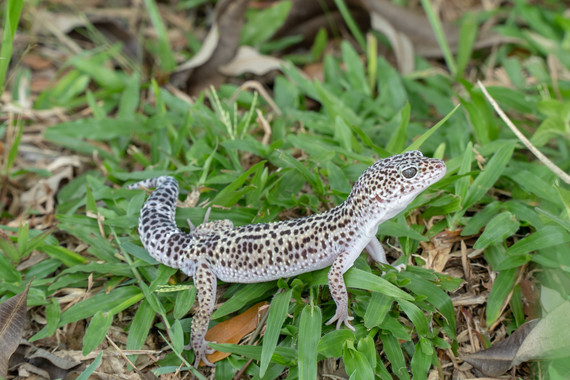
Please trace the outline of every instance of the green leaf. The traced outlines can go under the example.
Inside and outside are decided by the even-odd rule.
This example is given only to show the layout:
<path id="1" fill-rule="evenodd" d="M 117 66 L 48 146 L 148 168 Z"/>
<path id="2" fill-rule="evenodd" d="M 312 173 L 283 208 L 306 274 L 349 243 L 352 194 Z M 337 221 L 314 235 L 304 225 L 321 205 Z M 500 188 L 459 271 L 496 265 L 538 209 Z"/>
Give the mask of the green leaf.
<path id="1" fill-rule="evenodd" d="M 176 67 L 176 63 L 169 39 L 168 34 L 163 22 L 156 2 L 152 0 L 144 0 L 144 3 L 148 11 L 148 14 L 158 37 L 158 46 L 156 58 L 160 61 L 160 65 L 163 72 L 170 72 Z"/>
<path id="2" fill-rule="evenodd" d="M 292 5 L 292 1 L 281 1 L 252 14 L 247 19 L 247 21 L 241 31 L 241 45 L 259 46 L 262 43 L 270 39 L 273 34 L 283 25 L 288 15 Z"/>
<path id="3" fill-rule="evenodd" d="M 51 303 L 46 304 L 46 317 L 47 323 L 46 327 L 48 336 L 52 336 L 57 330 L 60 318 L 61 312 L 60 306 L 56 298 L 51 298 Z"/>
<path id="4" fill-rule="evenodd" d="M 114 90 L 119 90 L 125 87 L 123 80 L 124 76 L 113 70 L 107 68 L 99 62 L 95 60 L 87 59 L 77 56 L 71 60 L 71 64 L 80 72 L 89 76 L 102 87 Z"/>
<path id="5" fill-rule="evenodd" d="M 383 278 L 353 267 L 347 271 L 344 276 L 345 282 L 347 287 L 379 292 L 388 296 L 398 299 L 402 299 L 410 301 L 414 301 L 413 297 L 399 288 Z"/>
<path id="6" fill-rule="evenodd" d="M 180 353 L 183 351 L 184 345 L 184 334 L 182 326 L 180 320 L 176 319 L 172 324 L 171 328 L 168 330 L 174 351 Z"/>
<path id="7" fill-rule="evenodd" d="M 350 89 L 370 96 L 371 92 L 367 81 L 363 63 L 360 57 L 348 41 L 344 40 L 341 44 L 342 57 L 346 68 L 345 73 L 347 77 L 349 86 Z"/>
<path id="8" fill-rule="evenodd" d="M 487 302 L 486 317 L 486 325 L 489 326 L 493 325 L 500 315 L 501 310 L 506 303 L 508 296 L 512 290 L 518 273 L 518 268 L 515 268 L 499 272 L 494 282 Z"/>
<path id="9" fill-rule="evenodd" d="M 69 323 L 88 318 L 98 312 L 106 312 L 117 313 L 142 300 L 143 296 L 139 288 L 135 286 L 125 286 L 114 290 L 108 293 L 102 293 L 98 294 L 78 303 L 65 311 L 62 315 L 59 327 L 63 326 Z"/>
<path id="10" fill-rule="evenodd" d="M 425 132 L 406 148 L 405 151 L 418 150 L 426 140 L 436 133 L 445 123 L 457 110 L 461 106 L 459 104 L 451 110 L 448 114 L 435 125 Z"/>
<path id="11" fill-rule="evenodd" d="M 346 341 L 355 339 L 354 332 L 348 329 L 342 329 L 338 330 L 334 330 L 324 335 L 320 340 L 317 349 L 320 354 L 326 357 L 330 357 L 337 358 L 342 356 L 343 351 L 343 347 Z"/>
<path id="12" fill-rule="evenodd" d="M 433 283 L 422 278 L 413 273 L 412 269 L 399 273 L 398 276 L 409 280 L 409 282 L 404 286 L 409 289 L 415 294 L 426 297 L 426 301 L 435 306 L 440 312 L 446 320 L 450 327 L 450 332 L 447 332 L 453 337 L 455 333 L 455 317 L 453 304 L 449 295 Z"/>
<path id="13" fill-rule="evenodd" d="M 348 344 L 344 345 L 343 361 L 346 367 L 346 371 L 350 378 L 359 379 L 374 379 L 374 375 L 373 368 L 370 363 L 367 359 L 365 355 L 360 352 L 352 347 Z"/>
<path id="14" fill-rule="evenodd" d="M 88 380 L 95 370 L 100 366 L 102 358 L 103 352 L 104 351 L 101 351 L 92 363 L 75 379 L 78 380 Z"/>
<path id="15" fill-rule="evenodd" d="M 457 74 L 457 65 L 452 55 L 451 50 L 447 41 L 446 36 L 441 23 L 436 12 L 430 1 L 425 0 L 421 0 L 422 5 L 427 16 L 428 20 L 435 35 L 439 46 L 442 52 L 447 65 L 449 70 L 454 78 Z"/>
<path id="16" fill-rule="evenodd" d="M 267 292 L 275 287 L 275 281 L 271 282 L 268 282 L 252 284 L 248 284 L 235 294 L 213 313 L 211 319 L 217 319 L 245 307 L 253 301 L 261 297 Z"/>
<path id="17" fill-rule="evenodd" d="M 143 300 L 137 309 L 136 313 L 130 325 L 126 345 L 126 350 L 137 350 L 142 348 L 148 336 L 155 317 L 155 312 L 150 305 L 147 300 Z M 133 355 L 128 357 L 134 362 L 137 356 Z"/>
<path id="18" fill-rule="evenodd" d="M 264 376 L 276 347 L 280 332 L 286 317 L 292 293 L 292 289 L 289 289 L 288 291 L 276 294 L 273 298 L 269 311 L 266 328 L 266 332 L 263 339 L 260 367 L 260 377 Z"/>
<path id="19" fill-rule="evenodd" d="M 189 313 L 190 309 L 194 303 L 196 295 L 196 287 L 194 286 L 189 290 L 184 290 L 177 292 L 176 299 L 174 306 L 173 315 L 175 319 L 181 319 Z"/>
<path id="20" fill-rule="evenodd" d="M 340 12 L 342 16 L 344 21 L 348 27 L 350 31 L 360 46 L 360 48 L 364 50 L 366 49 L 366 45 L 364 37 L 347 6 L 344 0 L 334 0 L 335 4 L 337 8 Z"/>
<path id="21" fill-rule="evenodd" d="M 481 229 L 494 217 L 500 212 L 501 208 L 501 202 L 492 202 L 487 205 L 481 210 L 480 210 L 472 217 L 469 220 L 461 232 L 461 236 L 466 236 L 478 234 Z"/>
<path id="22" fill-rule="evenodd" d="M 381 235 L 397 237 L 407 237 L 419 241 L 428 241 L 428 239 L 418 232 L 414 230 L 411 226 L 402 221 L 401 222 L 389 220 L 383 223 L 379 226 L 379 232 Z"/>
<path id="23" fill-rule="evenodd" d="M 382 322 L 390 309 L 394 300 L 393 298 L 377 292 L 373 292 L 369 303 L 364 316 L 364 322 L 365 326 L 369 329 L 377 326 L 381 326 Z"/>
<path id="24" fill-rule="evenodd" d="M 301 313 L 299 324 L 298 344 L 298 354 L 299 380 L 312 380 L 317 378 L 317 349 L 319 341 L 321 337 L 322 319 L 321 309 L 318 306 L 306 305 Z"/>
<path id="25" fill-rule="evenodd" d="M 97 311 L 93 316 L 85 332 L 83 343 L 83 347 L 82 351 L 83 355 L 87 355 L 97 347 L 104 339 L 107 332 L 110 327 L 113 320 L 114 315 L 109 312 Z"/>
<path id="26" fill-rule="evenodd" d="M 431 366 L 431 359 L 434 352 L 432 342 L 425 338 L 420 337 L 420 342 L 416 343 L 415 347 L 415 351 L 411 360 L 411 365 L 413 377 L 415 379 L 427 379 L 427 374 Z"/>
<path id="27" fill-rule="evenodd" d="M 489 222 L 482 233 L 474 244 L 473 248 L 478 249 L 483 249 L 490 245 L 502 242 L 508 237 L 513 235 L 518 230 L 520 225 L 517 219 L 509 212 L 504 212 L 497 215 L 492 219 Z"/>
<path id="28" fill-rule="evenodd" d="M 461 78 L 472 54 L 474 43 L 476 41 L 477 33 L 477 17 L 472 13 L 468 13 L 462 18 L 459 36 L 459 42 L 457 45 L 457 67 L 456 78 Z"/>
<path id="29" fill-rule="evenodd" d="M 520 240 L 507 249 L 507 254 L 512 255 L 518 255 L 548 248 L 556 245 L 565 244 L 570 241 L 570 233 L 562 228 L 557 226 L 545 226 L 545 227 Z"/>
<path id="30" fill-rule="evenodd" d="M 412 322 L 416 328 L 418 335 L 422 336 L 426 336 L 428 332 L 428 323 L 425 316 L 421 310 L 417 306 L 410 302 L 400 299 L 397 300 L 400 307 Z"/>
<path id="31" fill-rule="evenodd" d="M 371 333 L 358 341 L 357 350 L 364 355 L 368 362 L 371 368 L 375 368 L 376 367 L 378 355 L 376 351 L 376 345 Z"/>
<path id="32" fill-rule="evenodd" d="M 384 350 L 391 364 L 392 372 L 400 379 L 404 380 L 408 380 L 411 378 L 409 376 L 401 347 L 396 338 L 392 335 L 380 334 L 380 337 L 382 341 Z"/>
<path id="33" fill-rule="evenodd" d="M 482 198 L 488 190 L 492 187 L 503 172 L 513 153 L 516 141 L 506 141 L 497 151 L 488 162 L 484 170 L 476 178 L 469 189 L 463 205 L 464 209 L 466 209 L 470 207 Z"/>
<path id="34" fill-rule="evenodd" d="M 407 139 L 407 130 L 409 123 L 411 108 L 410 103 L 406 102 L 400 113 L 400 123 L 397 129 L 395 130 L 386 146 L 386 149 L 391 152 L 401 152 L 405 148 L 405 144 Z"/>
<path id="35" fill-rule="evenodd" d="M 344 100 L 336 96 L 331 92 L 327 90 L 323 84 L 315 81 L 314 86 L 318 94 L 320 100 L 326 111 L 329 116 L 330 120 L 334 120 L 338 117 L 342 118 L 347 125 L 362 125 L 362 118 L 351 109 Z"/>
<path id="36" fill-rule="evenodd" d="M 23 124 L 20 119 L 17 124 L 18 130 L 10 147 L 7 158 L 6 162 L 3 169 L 5 175 L 8 175 L 12 168 L 19 151 L 20 144 L 23 131 Z M 0 95 L 2 91 L 2 89 L 0 86 Z M 0 58 L 0 63 L 2 60 Z M 2 81 L 0 79 L 0 84 Z"/>
<path id="37" fill-rule="evenodd" d="M 335 190 L 339 192 L 348 193 L 351 191 L 351 187 L 349 181 L 343 171 L 336 165 L 332 161 L 328 161 L 326 165 L 328 177 L 331 189 Z"/>
<path id="38" fill-rule="evenodd" d="M 63 247 L 44 244 L 38 248 L 38 250 L 47 254 L 51 257 L 61 261 L 65 266 L 70 267 L 87 263 L 88 261 L 87 259 L 80 255 Z"/>
<path id="39" fill-rule="evenodd" d="M 230 184 L 220 191 L 212 201 L 212 205 L 213 204 L 225 207 L 229 207 L 234 206 L 237 201 L 243 196 L 243 192 L 237 191 L 245 182 L 249 177 L 251 175 L 263 170 L 266 161 L 261 161 L 254 165 L 241 175 L 230 183 Z M 249 191 L 254 190 L 253 186 L 240 190 Z"/>
<path id="40" fill-rule="evenodd" d="M 12 0 L 5 2 L 6 6 L 4 16 L 4 27 L 2 35 L 2 41 L 0 47 L 0 94 L 1 96 L 4 88 L 4 82 L 7 77 L 6 75 L 12 56 L 13 41 L 18 26 L 21 13 L 23 6 L 23 0 Z"/>

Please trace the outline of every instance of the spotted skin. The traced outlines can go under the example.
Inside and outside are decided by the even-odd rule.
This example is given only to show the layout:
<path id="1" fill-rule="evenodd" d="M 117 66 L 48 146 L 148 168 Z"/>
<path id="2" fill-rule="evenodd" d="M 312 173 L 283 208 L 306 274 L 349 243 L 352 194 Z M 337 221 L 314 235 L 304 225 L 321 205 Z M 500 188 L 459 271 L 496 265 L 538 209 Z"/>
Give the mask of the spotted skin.
<path id="1" fill-rule="evenodd" d="M 186 234 L 176 227 L 174 219 L 179 190 L 175 178 L 164 176 L 139 182 L 128 187 L 134 189 L 140 186 L 156 188 L 143 206 L 139 221 L 139 233 L 143 245 L 150 255 L 165 265 L 180 269 L 189 276 L 194 278 L 199 306 L 193 320 L 190 346 L 195 352 L 197 366 L 201 360 L 208 365 L 212 365 L 204 356 L 212 352 L 204 338 L 214 306 L 216 290 L 216 279 L 236 283 L 258 283 L 296 275 L 331 266 L 328 276 L 330 292 L 337 306 L 336 313 L 326 324 L 336 323 L 337 329 L 344 325 L 354 331 L 350 321 L 354 318 L 348 315 L 348 297 L 343 275 L 365 248 L 375 261 L 387 264 L 385 253 L 375 235 L 380 224 L 401 212 L 420 193 L 445 175 L 446 167 L 442 160 L 426 158 L 418 151 L 411 151 L 380 160 L 367 169 L 356 182 L 348 198 L 340 205 L 325 212 L 301 218 L 273 223 L 254 224 L 236 227 L 228 220 L 206 221 Z"/>

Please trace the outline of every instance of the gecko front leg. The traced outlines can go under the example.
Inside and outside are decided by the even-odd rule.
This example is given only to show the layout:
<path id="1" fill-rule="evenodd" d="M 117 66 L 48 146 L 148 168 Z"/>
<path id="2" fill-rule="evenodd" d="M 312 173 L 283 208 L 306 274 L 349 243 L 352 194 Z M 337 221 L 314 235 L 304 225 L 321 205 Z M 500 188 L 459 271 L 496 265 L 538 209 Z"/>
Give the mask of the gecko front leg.
<path id="1" fill-rule="evenodd" d="M 382 264 L 392 265 L 397 271 L 400 271 L 406 269 L 406 264 L 400 264 L 395 266 L 389 263 L 387 260 L 385 252 L 381 244 L 375 236 L 371 240 L 366 247 L 367 252 L 373 260 Z"/>
<path id="2" fill-rule="evenodd" d="M 210 366 L 215 366 L 206 359 L 206 355 L 214 352 L 215 350 L 208 347 L 205 338 L 211 315 L 214 309 L 216 290 L 217 286 L 216 277 L 209 265 L 205 260 L 199 260 L 196 266 L 196 271 L 194 275 L 194 283 L 197 289 L 198 309 L 195 314 L 192 322 L 190 347 L 194 350 L 195 360 L 194 366 L 198 367 L 201 361 Z"/>
<path id="3" fill-rule="evenodd" d="M 337 255 L 328 273 L 328 279 L 330 292 L 337 306 L 336 313 L 325 325 L 329 325 L 336 321 L 336 329 L 339 329 L 343 323 L 354 332 L 355 328 L 349 322 L 354 319 L 348 313 L 348 296 L 345 283 L 343 277 L 343 275 L 352 265 L 357 256 L 348 252 Z"/>

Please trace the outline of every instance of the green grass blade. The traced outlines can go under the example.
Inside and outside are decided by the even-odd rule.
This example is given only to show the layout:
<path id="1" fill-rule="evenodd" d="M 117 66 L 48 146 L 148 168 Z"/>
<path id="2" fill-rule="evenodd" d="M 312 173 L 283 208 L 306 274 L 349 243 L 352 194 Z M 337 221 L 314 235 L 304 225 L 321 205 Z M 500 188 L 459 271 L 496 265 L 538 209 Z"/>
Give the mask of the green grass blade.
<path id="1" fill-rule="evenodd" d="M 411 367 L 414 380 L 415 379 L 423 379 L 427 378 L 427 373 L 430 368 L 431 364 L 431 359 L 434 352 L 433 348 L 433 344 L 427 338 L 420 337 L 420 341 L 415 346 L 415 351 L 411 360 Z"/>
<path id="2" fill-rule="evenodd" d="M 461 23 L 459 38 L 459 42 L 457 48 L 457 70 L 455 74 L 456 78 L 461 78 L 463 75 L 473 51 L 473 47 L 477 36 L 477 19 L 473 13 L 467 13 Z"/>
<path id="3" fill-rule="evenodd" d="M 338 330 L 334 330 L 328 333 L 321 338 L 319 342 L 317 347 L 319 354 L 320 354 L 328 358 L 333 357 L 337 358 L 341 356 L 343 352 L 343 345 L 349 340 L 354 340 L 354 332 L 348 329 L 342 329 Z"/>
<path id="4" fill-rule="evenodd" d="M 504 141 L 506 142 L 502 145 L 488 162 L 484 170 L 476 178 L 469 189 L 463 205 L 465 210 L 474 204 L 483 197 L 488 190 L 492 187 L 504 171 L 506 166 L 510 159 L 514 150 L 516 142 L 514 141 Z"/>
<path id="5" fill-rule="evenodd" d="M 317 349 L 319 341 L 321 337 L 322 319 L 321 309 L 318 306 L 306 305 L 301 314 L 299 325 L 298 354 L 299 376 L 299 380 L 312 380 L 317 378 Z"/>
<path id="6" fill-rule="evenodd" d="M 101 362 L 103 353 L 103 351 L 102 350 L 99 354 L 91 364 L 75 379 L 78 380 L 88 380 L 93 373 L 99 366 Z"/>
<path id="7" fill-rule="evenodd" d="M 422 336 L 426 336 L 428 332 L 428 324 L 425 316 L 421 310 L 417 306 L 410 302 L 403 300 L 397 300 L 400 307 L 412 322 L 416 328 L 418 335 Z"/>
<path id="8" fill-rule="evenodd" d="M 447 321 L 450 326 L 450 335 L 455 337 L 455 321 L 454 308 L 450 297 L 441 289 L 432 282 L 428 281 L 409 271 L 403 271 L 397 275 L 410 281 L 404 286 L 417 295 L 426 297 L 426 301 L 436 307 Z"/>
<path id="9" fill-rule="evenodd" d="M 267 321 L 266 332 L 263 339 L 260 368 L 260 377 L 263 377 L 270 363 L 271 358 L 275 350 L 281 329 L 287 315 L 288 307 L 291 299 L 292 289 L 285 292 L 277 294 L 272 300 Z"/>
<path id="10" fill-rule="evenodd" d="M 399 125 L 392 135 L 387 145 L 386 144 L 386 149 L 391 152 L 400 152 L 404 149 L 407 138 L 407 129 L 409 124 L 411 109 L 411 105 L 407 102 L 405 106 L 402 109 L 400 113 L 401 120 Z"/>
<path id="11" fill-rule="evenodd" d="M 238 292 L 234 295 L 212 314 L 211 319 L 217 319 L 242 308 L 243 307 L 262 296 L 268 291 L 275 287 L 275 282 L 267 282 L 263 283 L 249 284 L 245 286 Z"/>
<path id="12" fill-rule="evenodd" d="M 497 244 L 503 241 L 508 237 L 514 234 L 518 229 L 520 225 L 517 219 L 509 212 L 502 212 L 490 220 L 482 234 L 478 238 L 473 247 L 475 249 L 483 249 L 492 244 Z"/>
<path id="13" fill-rule="evenodd" d="M 6 162 L 6 166 L 4 168 L 4 173 L 7 177 L 9 174 L 17 156 L 20 145 L 21 139 L 23 132 L 23 124 L 20 119 L 18 123 L 18 130 L 10 148 Z M 12 126 L 8 127 L 12 129 Z M 0 92 L 1 94 L 1 87 Z"/>
<path id="14" fill-rule="evenodd" d="M 412 301 L 415 299 L 410 295 L 391 283 L 381 277 L 375 275 L 353 267 L 348 270 L 344 276 L 347 288 L 356 288 L 379 292 L 391 297 Z"/>
<path id="15" fill-rule="evenodd" d="M 365 326 L 369 329 L 373 327 L 380 326 L 386 315 L 390 309 L 394 300 L 394 299 L 383 294 L 378 292 L 373 292 L 371 297 L 370 302 L 366 310 L 364 317 L 364 322 Z"/>
<path id="16" fill-rule="evenodd" d="M 405 151 L 416 150 L 430 137 L 435 134 L 440 127 L 455 113 L 460 106 L 460 104 L 458 104 L 442 119 L 439 122 L 424 133 L 405 149 Z"/>
<path id="17" fill-rule="evenodd" d="M 352 347 L 352 345 L 346 344 L 343 355 L 343 361 L 346 367 L 346 371 L 350 378 L 361 379 L 374 379 L 373 369 L 370 362 L 367 359 L 365 355 Z"/>
<path id="18" fill-rule="evenodd" d="M 428 0 L 421 0 L 422 5 L 426 13 L 429 22 L 433 30 L 444 57 L 452 76 L 455 77 L 457 72 L 457 66 L 454 59 L 449 46 L 447 42 L 446 38 L 441 22 L 435 12 L 430 1 Z"/>
<path id="19" fill-rule="evenodd" d="M 78 303 L 64 312 L 61 317 L 60 326 L 93 316 L 96 313 L 100 311 L 118 312 L 138 302 L 143 299 L 143 295 L 140 289 L 135 286 L 128 286 L 115 289 L 108 294 L 102 293 L 96 295 Z"/>
<path id="20" fill-rule="evenodd" d="M 348 27 L 351 32 L 363 51 L 366 51 L 366 43 L 365 39 L 363 35 L 351 14 L 344 0 L 334 0 L 336 5 Z"/>
<path id="21" fill-rule="evenodd" d="M 506 250 L 508 255 L 518 255 L 548 248 L 556 245 L 567 244 L 570 240 L 570 233 L 566 230 L 557 226 L 547 226 L 518 241 Z"/>
<path id="22" fill-rule="evenodd" d="M 143 300 L 139 306 L 133 319 L 130 326 L 126 346 L 126 350 L 136 350 L 141 349 L 148 336 L 155 317 L 155 312 L 148 302 L 149 301 Z M 134 362 L 136 359 L 136 355 L 130 356 L 130 360 Z"/>
<path id="23" fill-rule="evenodd" d="M 391 364 L 392 371 L 399 379 L 406 380 L 410 379 L 407 369 L 403 354 L 402 349 L 397 339 L 394 335 L 388 334 L 379 334 L 382 341 L 384 350 Z"/>
<path id="24" fill-rule="evenodd" d="M 86 355 L 95 349 L 103 340 L 112 323 L 114 315 L 110 312 L 104 312 L 98 311 L 92 318 L 85 332 L 83 343 L 83 347 L 82 351 L 83 355 Z"/>
<path id="25" fill-rule="evenodd" d="M 487 302 L 486 319 L 486 325 L 491 326 L 499 317 L 502 309 L 506 302 L 507 298 L 512 290 L 518 273 L 518 268 L 500 271 L 494 282 Z"/>
<path id="26" fill-rule="evenodd" d="M 0 48 L 0 97 L 2 94 L 8 69 L 12 56 L 13 42 L 19 21 L 23 5 L 23 0 L 10 0 L 6 2 L 4 28 L 2 35 L 2 42 Z"/>
<path id="27" fill-rule="evenodd" d="M 160 62 L 161 68 L 164 72 L 171 72 L 176 65 L 176 62 L 170 44 L 166 28 L 161 18 L 159 10 L 155 1 L 153 0 L 143 0 L 148 11 L 149 16 L 158 36 L 158 42 L 157 51 Z"/>

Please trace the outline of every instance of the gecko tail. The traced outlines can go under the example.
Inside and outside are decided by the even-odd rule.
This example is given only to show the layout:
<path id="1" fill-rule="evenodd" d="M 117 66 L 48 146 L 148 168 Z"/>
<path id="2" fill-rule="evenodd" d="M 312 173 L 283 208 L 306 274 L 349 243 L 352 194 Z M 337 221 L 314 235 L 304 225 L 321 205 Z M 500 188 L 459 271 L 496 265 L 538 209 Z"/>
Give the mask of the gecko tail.
<path id="1" fill-rule="evenodd" d="M 175 222 L 175 215 L 179 192 L 178 182 L 171 176 L 162 176 L 141 181 L 125 187 L 129 189 L 136 189 L 140 187 L 156 188 L 154 192 L 148 198 L 141 211 L 138 230 L 142 244 L 149 254 L 158 261 L 168 266 L 182 269 L 185 273 L 192 275 L 194 271 L 194 266 L 184 260 L 184 252 L 188 252 L 189 247 L 194 239 L 191 235 L 185 233 L 178 228 Z"/>

